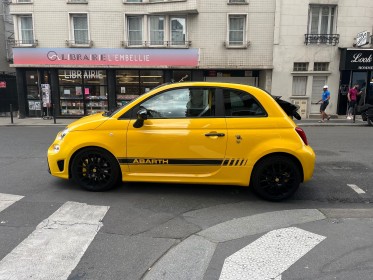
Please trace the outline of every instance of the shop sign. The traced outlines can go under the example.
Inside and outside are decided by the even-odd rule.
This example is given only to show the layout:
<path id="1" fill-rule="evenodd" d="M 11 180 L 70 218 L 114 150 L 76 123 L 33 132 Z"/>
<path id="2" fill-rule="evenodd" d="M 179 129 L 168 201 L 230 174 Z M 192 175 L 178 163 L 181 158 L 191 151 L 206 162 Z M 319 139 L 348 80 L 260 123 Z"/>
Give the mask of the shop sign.
<path id="1" fill-rule="evenodd" d="M 369 50 L 356 49 L 352 50 L 346 50 L 345 69 L 348 70 L 373 70 L 373 50 L 371 49 Z"/>
<path id="2" fill-rule="evenodd" d="M 359 32 L 356 37 L 356 46 L 362 46 L 368 44 L 369 44 L 370 33 L 367 31 L 362 31 L 364 32 Z"/>
<path id="3" fill-rule="evenodd" d="M 54 65 L 69 66 L 73 65 L 86 66 L 135 66 L 139 67 L 144 66 L 162 67 L 173 66 L 189 66 L 194 67 L 198 66 L 199 60 L 199 49 L 103 49 L 99 49 L 53 48 L 13 48 L 13 60 L 15 65 Z"/>
<path id="4" fill-rule="evenodd" d="M 0 88 L 6 88 L 6 81 L 0 81 Z"/>

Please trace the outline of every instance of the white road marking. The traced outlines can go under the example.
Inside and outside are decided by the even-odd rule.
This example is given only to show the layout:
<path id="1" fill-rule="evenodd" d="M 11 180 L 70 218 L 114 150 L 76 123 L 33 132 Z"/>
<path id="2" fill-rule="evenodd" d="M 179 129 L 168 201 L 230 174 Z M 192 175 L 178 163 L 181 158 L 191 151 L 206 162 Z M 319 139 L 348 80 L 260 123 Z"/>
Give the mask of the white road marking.
<path id="1" fill-rule="evenodd" d="M 0 193 L 0 212 L 2 211 L 14 203 L 23 198 L 23 196 L 8 194 Z"/>
<path id="2" fill-rule="evenodd" d="M 76 266 L 99 230 L 102 226 L 102 220 L 109 208 L 108 206 L 93 206 L 81 203 L 71 202 L 67 202 L 47 219 L 43 221 L 37 226 L 36 230 L 32 233 L 0 262 L 0 279 L 14 280 L 27 279 L 49 279 L 58 280 L 67 279 L 71 272 Z"/>
<path id="3" fill-rule="evenodd" d="M 364 194 L 367 193 L 356 185 L 354 184 L 347 184 L 347 186 L 348 186 L 356 192 L 356 193 L 360 194 Z"/>
<path id="4" fill-rule="evenodd" d="M 281 274 L 318 244 L 326 238 L 326 237 L 293 227 L 271 231 L 247 246 L 230 256 L 225 260 L 219 280 L 244 280 L 248 279 L 253 280 L 281 279 Z"/>

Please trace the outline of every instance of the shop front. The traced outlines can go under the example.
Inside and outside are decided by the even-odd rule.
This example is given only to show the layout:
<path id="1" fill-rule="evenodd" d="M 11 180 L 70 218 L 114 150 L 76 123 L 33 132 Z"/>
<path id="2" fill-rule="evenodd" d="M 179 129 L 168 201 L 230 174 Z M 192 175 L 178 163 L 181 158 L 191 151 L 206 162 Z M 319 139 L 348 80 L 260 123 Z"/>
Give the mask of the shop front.
<path id="1" fill-rule="evenodd" d="M 14 48 L 14 63 L 12 67 L 16 67 L 20 117 L 38 117 L 51 116 L 55 113 L 59 117 L 78 117 L 112 109 L 125 104 L 140 95 L 165 82 L 178 81 L 203 80 L 203 72 L 197 69 L 199 58 L 198 49 L 154 50 L 102 49 L 54 49 Z"/>
<path id="2" fill-rule="evenodd" d="M 357 48 L 348 48 L 346 49 L 341 49 L 340 70 L 340 81 L 338 101 L 338 107 L 337 112 L 340 116 L 346 114 L 348 104 L 347 101 L 347 95 L 348 91 L 353 85 L 358 84 L 360 89 L 363 93 L 360 98 L 364 98 L 365 103 L 373 105 L 373 49 Z"/>

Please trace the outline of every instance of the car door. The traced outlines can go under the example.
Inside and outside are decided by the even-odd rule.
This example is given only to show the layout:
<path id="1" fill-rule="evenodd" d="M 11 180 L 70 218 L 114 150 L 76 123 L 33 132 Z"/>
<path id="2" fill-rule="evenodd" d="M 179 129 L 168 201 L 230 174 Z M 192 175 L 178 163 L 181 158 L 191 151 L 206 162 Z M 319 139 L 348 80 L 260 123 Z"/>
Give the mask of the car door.
<path id="1" fill-rule="evenodd" d="M 153 174 L 151 175 L 174 177 L 183 176 L 191 178 L 198 176 L 210 176 L 220 169 L 225 156 L 227 139 L 226 134 L 226 125 L 224 117 L 215 117 L 215 88 L 185 87 L 165 91 L 152 96 L 137 106 L 134 110 L 145 109 L 147 113 L 147 119 L 143 123 L 141 127 L 135 128 L 136 119 L 132 119 L 129 125 L 127 133 L 127 161 L 130 173 L 138 175 Z"/>

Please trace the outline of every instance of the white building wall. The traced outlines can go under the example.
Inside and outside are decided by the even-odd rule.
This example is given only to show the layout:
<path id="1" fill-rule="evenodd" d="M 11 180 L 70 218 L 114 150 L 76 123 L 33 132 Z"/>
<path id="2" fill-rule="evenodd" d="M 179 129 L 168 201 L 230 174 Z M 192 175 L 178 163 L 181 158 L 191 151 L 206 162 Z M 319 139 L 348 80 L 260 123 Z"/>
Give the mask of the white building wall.
<path id="1" fill-rule="evenodd" d="M 309 66 L 308 73 L 301 72 L 301 76 L 308 75 L 306 98 L 308 102 L 307 110 L 308 114 L 317 113 L 319 106 L 315 104 L 311 105 L 311 97 L 313 77 L 317 75 L 324 75 L 328 77 L 327 81 L 331 95 L 330 105 L 328 106 L 327 111 L 332 114 L 336 114 L 337 106 L 340 74 L 339 70 L 340 52 L 339 48 L 353 47 L 354 39 L 358 32 L 367 30 L 372 32 L 373 24 L 373 1 L 367 0 L 276 0 L 276 11 L 273 60 L 274 67 L 272 81 L 272 94 L 279 95 L 291 100 L 292 94 L 293 76 L 297 74 L 293 72 L 293 68 L 294 62 L 308 62 Z M 310 4 L 337 5 L 336 24 L 336 30 L 334 33 L 340 35 L 339 43 L 335 46 L 324 44 L 304 44 L 305 36 L 308 32 L 308 16 Z M 329 62 L 329 70 L 326 72 L 314 72 L 313 69 L 314 62 Z M 320 97 L 321 99 L 322 88 L 320 88 Z"/>
<path id="2" fill-rule="evenodd" d="M 200 48 L 200 68 L 223 69 L 272 69 L 273 36 L 275 5 L 273 0 L 250 0 L 247 5 L 229 5 L 227 0 L 205 0 L 201 1 L 191 0 L 166 3 L 131 4 L 116 0 L 107 0 L 104 5 L 102 0 L 88 0 L 88 4 L 68 4 L 64 1 L 36 0 L 30 4 L 13 4 L 11 10 L 13 15 L 28 13 L 33 13 L 35 39 L 38 40 L 38 47 L 65 47 L 65 41 L 69 39 L 68 12 L 88 12 L 89 19 L 90 36 L 95 48 L 121 48 L 121 41 L 125 41 L 124 26 L 124 20 L 125 14 L 188 14 L 188 40 L 192 42 L 191 48 Z M 227 17 L 228 13 L 243 13 L 248 15 L 248 40 L 252 43 L 247 49 L 228 49 L 223 45 L 227 38 Z"/>

